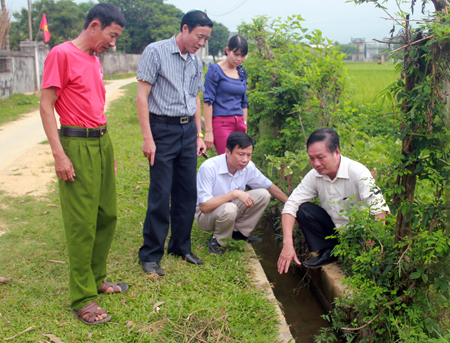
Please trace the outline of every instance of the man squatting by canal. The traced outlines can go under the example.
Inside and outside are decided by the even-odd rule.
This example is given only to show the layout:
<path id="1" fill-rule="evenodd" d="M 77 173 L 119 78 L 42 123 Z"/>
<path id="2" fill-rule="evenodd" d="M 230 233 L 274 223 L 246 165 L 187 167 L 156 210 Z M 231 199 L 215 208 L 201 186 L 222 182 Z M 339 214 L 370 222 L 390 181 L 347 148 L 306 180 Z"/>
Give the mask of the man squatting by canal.
<path id="1" fill-rule="evenodd" d="M 363 202 L 372 206 L 371 211 L 377 220 L 383 220 L 389 209 L 380 193 L 375 194 L 375 182 L 369 170 L 362 164 L 342 156 L 340 152 L 339 136 L 333 129 L 323 128 L 313 132 L 307 140 L 307 150 L 313 170 L 308 173 L 290 196 L 284 207 L 282 214 L 283 246 L 278 262 L 278 272 L 281 274 L 288 271 L 292 258 L 298 264 L 300 264 L 293 245 L 293 229 L 296 219 L 305 238 L 306 243 L 310 252 L 320 251 L 318 256 L 303 263 L 307 268 L 317 268 L 335 261 L 335 257 L 331 256 L 331 251 L 337 243 L 337 239 L 326 239 L 326 237 L 335 234 L 334 230 L 348 223 L 348 217 L 339 214 L 346 209 L 347 202 L 354 196 L 353 202 L 358 203 Z M 322 207 L 308 202 L 318 196 Z"/>
<path id="2" fill-rule="evenodd" d="M 287 202 L 287 196 L 275 185 L 259 171 L 251 160 L 254 147 L 254 143 L 251 137 L 242 132 L 233 132 L 227 137 L 225 153 L 205 161 L 199 169 L 197 177 L 197 205 L 195 217 L 199 228 L 204 231 L 213 232 L 208 243 L 208 250 L 214 254 L 222 254 L 222 247 L 227 246 L 226 239 L 244 240 L 250 243 L 259 243 L 261 239 L 251 234 L 270 200 L 271 195 L 283 203 Z M 252 187 L 250 191 L 245 191 L 246 186 Z"/>
<path id="3" fill-rule="evenodd" d="M 138 86 L 136 102 L 138 115 L 144 141 L 142 149 L 145 157 L 149 159 L 150 171 L 150 185 L 148 195 L 148 205 L 143 230 L 144 242 L 139 251 L 139 258 L 144 271 L 164 276 L 164 270 L 158 265 L 164 253 L 164 245 L 169 229 L 169 216 L 171 225 L 171 235 L 167 251 L 193 264 L 203 264 L 202 260 L 191 252 L 191 232 L 196 206 L 196 179 L 197 159 L 206 149 L 201 129 L 201 111 L 198 93 L 203 91 L 202 62 L 196 53 L 198 49 L 205 45 L 211 34 L 213 23 L 204 12 L 194 10 L 185 14 L 181 22 L 181 32 L 169 39 L 153 43 L 147 46 L 141 57 L 137 74 Z"/>
<path id="4" fill-rule="evenodd" d="M 116 293 L 128 291 L 128 285 L 124 282 L 117 284 L 106 282 L 106 261 L 115 230 L 117 218 L 115 180 L 115 163 L 112 145 L 107 130 L 107 120 L 104 114 L 105 90 L 100 61 L 93 53 L 100 54 L 115 46 L 116 40 L 121 34 L 125 23 L 125 18 L 118 8 L 110 4 L 101 3 L 94 6 L 88 14 L 82 31 L 77 38 L 54 47 L 48 54 L 44 67 L 40 108 L 43 125 L 55 159 L 55 169 L 58 177 L 61 206 L 66 236 L 70 275 L 69 284 L 71 307 L 75 315 L 86 324 L 93 325 L 108 322 L 111 318 L 95 301 L 99 293 Z M 59 135 L 53 109 L 59 114 L 61 126 Z"/>

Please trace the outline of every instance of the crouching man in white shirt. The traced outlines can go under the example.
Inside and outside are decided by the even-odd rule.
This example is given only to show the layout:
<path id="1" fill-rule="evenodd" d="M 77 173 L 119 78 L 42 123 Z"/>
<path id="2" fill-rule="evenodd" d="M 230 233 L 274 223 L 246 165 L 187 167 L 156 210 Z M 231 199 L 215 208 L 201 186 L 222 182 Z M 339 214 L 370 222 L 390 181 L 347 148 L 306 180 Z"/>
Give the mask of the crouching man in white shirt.
<path id="1" fill-rule="evenodd" d="M 251 160 L 254 146 L 254 142 L 247 134 L 240 132 L 232 132 L 228 138 L 225 153 L 205 161 L 199 169 L 197 177 L 197 205 L 195 218 L 200 230 L 212 232 L 212 236 L 208 242 L 208 250 L 214 254 L 223 254 L 222 248 L 226 246 L 226 239 L 244 240 L 250 243 L 259 243 L 261 239 L 251 234 L 270 200 L 271 195 L 283 203 L 287 202 L 287 196 L 275 185 L 259 171 Z M 244 191 L 248 185 L 252 190 Z"/>
<path id="2" fill-rule="evenodd" d="M 283 248 L 278 261 L 278 270 L 280 274 L 288 271 L 292 258 L 298 264 L 300 264 L 293 245 L 293 229 L 296 219 L 302 231 L 310 252 L 319 251 L 318 256 L 303 263 L 307 268 L 317 268 L 335 261 L 335 259 L 331 254 L 332 249 L 338 243 L 336 239 L 326 239 L 326 237 L 335 234 L 335 229 L 348 223 L 348 217 L 341 214 L 341 210 L 345 210 L 348 201 L 373 205 L 371 211 L 377 220 L 383 220 L 389 209 L 379 191 L 375 193 L 375 182 L 369 170 L 362 164 L 340 155 L 339 137 L 336 131 L 325 128 L 317 130 L 310 135 L 307 142 L 307 150 L 313 170 L 308 173 L 290 196 L 284 207 L 282 214 L 283 242 Z M 320 199 L 321 207 L 308 202 L 316 197 Z"/>

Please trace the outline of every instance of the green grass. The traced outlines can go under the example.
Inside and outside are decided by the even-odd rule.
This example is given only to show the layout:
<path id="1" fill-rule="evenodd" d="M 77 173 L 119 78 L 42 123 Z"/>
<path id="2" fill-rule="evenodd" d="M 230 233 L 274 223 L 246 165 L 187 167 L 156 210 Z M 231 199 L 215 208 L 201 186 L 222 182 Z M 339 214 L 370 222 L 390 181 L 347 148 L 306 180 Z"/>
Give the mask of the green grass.
<path id="1" fill-rule="evenodd" d="M 350 87 L 352 88 L 353 92 L 351 99 L 351 103 L 354 108 L 358 108 L 367 104 L 373 104 L 382 105 L 385 109 L 389 104 L 383 104 L 383 100 L 378 97 L 380 92 L 397 80 L 399 76 L 395 71 L 394 63 L 383 63 L 380 65 L 374 62 L 351 62 L 346 63 L 347 69 L 350 79 Z"/>
<path id="2" fill-rule="evenodd" d="M 107 77 L 104 78 L 105 82 L 107 80 L 117 80 L 129 78 L 134 77 L 136 77 L 137 74 L 135 73 L 129 73 L 125 74 L 118 74 Z"/>
<path id="3" fill-rule="evenodd" d="M 194 225 L 192 236 L 192 251 L 205 260 L 204 266 L 193 266 L 173 256 L 164 256 L 161 263 L 167 274 L 161 278 L 150 276 L 143 272 L 138 264 L 137 252 L 142 242 L 142 225 L 145 215 L 148 186 L 148 164 L 141 151 L 142 138 L 135 107 L 136 83 L 125 87 L 130 91 L 110 109 L 108 116 L 118 167 L 117 183 L 118 223 L 108 262 L 108 280 L 113 282 L 126 281 L 131 287 L 127 293 L 112 295 L 101 294 L 97 302 L 113 316 L 108 324 L 95 327 L 88 326 L 75 319 L 71 312 L 68 289 L 68 260 L 60 209 L 49 205 L 59 205 L 55 184 L 48 196 L 38 201 L 31 197 L 12 198 L 0 193 L 0 231 L 9 231 L 0 238 L 0 276 L 12 279 L 9 284 L 0 284 L 0 339 L 14 336 L 30 327 L 35 329 L 19 336 L 12 342 L 39 342 L 46 338 L 41 334 L 53 334 L 64 342 L 189 342 L 277 342 L 276 314 L 271 303 L 251 285 L 251 276 L 247 262 L 251 254 L 244 249 L 229 249 L 223 257 L 212 255 L 207 251 L 206 244 L 209 234 L 203 232 Z M 159 312 L 153 307 L 160 302 Z M 193 339 L 196 332 L 201 340 Z M 52 262 L 50 260 L 65 262 L 64 264 Z"/>
<path id="4" fill-rule="evenodd" d="M 28 113 L 39 109 L 39 103 L 40 97 L 34 94 L 29 95 L 21 94 L 14 94 L 6 99 L 0 99 L 0 106 L 1 110 L 0 115 L 0 125 L 15 120 L 17 120 L 20 116 L 22 114 Z"/>

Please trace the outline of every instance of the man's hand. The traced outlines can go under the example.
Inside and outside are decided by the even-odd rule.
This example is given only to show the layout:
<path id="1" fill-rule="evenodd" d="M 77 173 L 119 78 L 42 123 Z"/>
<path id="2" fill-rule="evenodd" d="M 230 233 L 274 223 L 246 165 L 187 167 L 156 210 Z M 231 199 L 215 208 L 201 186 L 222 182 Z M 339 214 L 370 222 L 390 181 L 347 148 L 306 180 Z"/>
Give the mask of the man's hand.
<path id="1" fill-rule="evenodd" d="M 55 170 L 57 175 L 61 180 L 74 182 L 75 172 L 72 164 L 70 160 L 67 156 L 68 155 L 64 154 L 60 156 L 55 156 Z"/>
<path id="2" fill-rule="evenodd" d="M 114 168 L 115 174 L 116 176 L 118 171 L 116 159 L 114 159 Z"/>
<path id="3" fill-rule="evenodd" d="M 284 244 L 277 264 L 278 267 L 278 271 L 280 274 L 287 273 L 289 269 L 292 259 L 299 265 L 301 265 L 301 262 L 299 261 L 294 248 L 293 245 L 288 245 Z"/>
<path id="4" fill-rule="evenodd" d="M 247 209 L 254 205 L 255 203 L 254 199 L 246 192 L 238 190 L 236 190 L 236 199 L 237 199 L 245 205 Z"/>
<path id="5" fill-rule="evenodd" d="M 144 140 L 144 141 L 142 149 L 143 151 L 144 156 L 150 161 L 150 165 L 153 166 L 154 164 L 156 150 L 156 146 L 153 139 L 151 138 L 152 139 Z"/>
<path id="6" fill-rule="evenodd" d="M 203 140 L 203 138 L 199 137 L 197 137 L 197 156 L 200 157 L 206 150 L 206 146 Z"/>
<path id="7" fill-rule="evenodd" d="M 204 141 L 208 149 L 212 149 L 213 147 L 214 141 L 214 137 L 213 132 L 205 132 L 205 137 Z"/>

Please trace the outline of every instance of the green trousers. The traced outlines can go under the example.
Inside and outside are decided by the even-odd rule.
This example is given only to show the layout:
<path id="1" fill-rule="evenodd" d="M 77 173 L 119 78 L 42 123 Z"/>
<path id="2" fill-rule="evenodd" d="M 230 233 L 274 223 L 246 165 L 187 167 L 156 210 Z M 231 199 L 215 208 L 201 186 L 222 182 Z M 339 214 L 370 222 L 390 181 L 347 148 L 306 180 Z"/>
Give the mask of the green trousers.
<path id="1" fill-rule="evenodd" d="M 113 149 L 108 132 L 100 138 L 84 138 L 60 136 L 61 143 L 66 154 L 72 162 L 76 176 L 74 182 L 59 180 L 60 199 L 65 230 L 70 267 L 70 276 L 69 285 L 72 309 L 78 310 L 95 300 L 98 294 L 98 290 L 106 276 L 106 261 L 113 237 L 117 219 L 114 156 Z"/>

